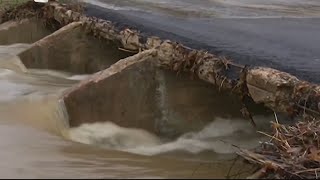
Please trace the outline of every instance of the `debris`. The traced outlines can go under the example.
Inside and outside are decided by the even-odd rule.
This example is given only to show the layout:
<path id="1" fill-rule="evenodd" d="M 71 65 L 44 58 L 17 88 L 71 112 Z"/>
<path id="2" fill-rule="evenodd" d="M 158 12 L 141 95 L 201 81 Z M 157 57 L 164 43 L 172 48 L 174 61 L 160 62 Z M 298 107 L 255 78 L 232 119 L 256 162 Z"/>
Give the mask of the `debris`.
<path id="1" fill-rule="evenodd" d="M 126 28 L 122 30 L 116 27 L 112 22 L 92 17 L 88 17 L 83 14 L 83 8 L 81 4 L 72 3 L 70 4 L 60 4 L 54 1 L 44 4 L 38 4 L 33 2 L 29 2 L 7 11 L 1 18 L 3 21 L 22 17 L 37 16 L 43 19 L 47 24 L 52 26 L 57 29 L 75 21 L 81 21 L 86 32 L 100 39 L 110 40 L 119 45 L 118 49 L 123 51 L 139 53 L 145 50 L 155 48 L 158 52 L 158 59 L 159 66 L 177 72 L 189 72 L 192 78 L 196 77 L 207 82 L 215 85 L 221 90 L 230 90 L 231 92 L 239 94 L 241 99 L 251 100 L 258 104 L 263 104 L 267 107 L 277 112 L 282 112 L 286 113 L 292 117 L 296 117 L 305 114 L 309 114 L 313 116 L 320 116 L 320 111 L 319 107 L 320 99 L 320 86 L 307 82 L 299 80 L 295 76 L 271 68 L 261 67 L 250 67 L 239 65 L 224 57 L 220 57 L 204 51 L 191 49 L 181 44 L 167 40 L 162 40 L 157 37 L 145 37 L 137 30 Z"/>
<path id="2" fill-rule="evenodd" d="M 261 144 L 260 147 L 252 151 L 244 150 L 240 149 L 239 154 L 251 163 L 256 164 L 262 168 L 252 177 L 267 178 L 273 178 L 278 177 L 282 179 L 317 179 L 320 172 L 320 121 L 315 119 L 310 120 L 303 120 L 292 126 L 286 125 L 282 125 L 277 122 L 272 122 L 273 134 L 267 136 L 271 137 L 270 142 Z"/>
<path id="3" fill-rule="evenodd" d="M 277 112 L 283 112 L 293 117 L 309 114 L 316 116 L 320 115 L 319 105 L 320 101 L 320 86 L 307 82 L 299 80 L 295 76 L 271 68 L 261 67 L 250 67 L 239 65 L 224 57 L 220 57 L 204 51 L 191 49 L 181 44 L 167 40 L 162 40 L 156 37 L 145 37 L 137 30 L 126 28 L 121 30 L 111 22 L 93 17 L 88 17 L 83 14 L 83 9 L 82 5 L 73 3 L 69 4 L 60 4 L 54 1 L 44 4 L 35 3 L 31 1 L 9 10 L 1 17 L 2 22 L 12 19 L 18 19 L 27 17 L 36 16 L 43 19 L 46 24 L 56 29 L 60 28 L 72 22 L 81 21 L 86 32 L 100 39 L 110 40 L 119 45 L 119 50 L 138 53 L 144 50 L 155 48 L 158 52 L 158 62 L 160 67 L 176 71 L 178 75 L 181 72 L 189 72 L 193 77 L 197 77 L 202 80 L 215 85 L 221 90 L 230 90 L 235 93 L 239 94 L 241 99 L 251 99 L 258 104 L 262 103 L 267 107 Z"/>
<path id="4" fill-rule="evenodd" d="M 38 4 L 31 1 L 8 10 L 0 16 L 0 22 L 36 17 L 44 21 L 48 27 L 59 30 L 41 41 L 37 42 L 34 46 L 58 35 L 62 35 L 66 32 L 72 31 L 74 27 L 81 27 L 83 32 L 100 39 L 116 42 L 118 50 L 137 54 L 122 60 L 112 65 L 109 69 L 96 73 L 93 78 L 82 82 L 73 88 L 65 95 L 64 99 L 76 99 L 87 105 L 89 101 L 82 99 L 83 93 L 93 97 L 91 89 L 99 90 L 101 94 L 106 95 L 105 99 L 109 98 L 104 88 L 100 88 L 96 85 L 99 81 L 105 83 L 103 87 L 109 87 L 110 92 L 113 92 L 109 77 L 116 74 L 129 72 L 128 67 L 144 62 L 152 64 L 152 68 L 159 67 L 179 73 L 184 72 L 216 86 L 220 90 L 227 90 L 233 93 L 238 94 L 244 105 L 240 111 L 255 127 L 255 123 L 247 106 L 247 101 L 252 101 L 257 104 L 261 104 L 275 111 L 285 113 L 292 118 L 300 117 L 301 121 L 292 126 L 279 124 L 278 119 L 272 123 L 273 134 L 261 133 L 271 138 L 270 142 L 264 143 L 254 151 L 240 149 L 239 154 L 250 162 L 258 165 L 262 168 L 249 178 L 318 178 L 320 163 L 320 86 L 301 80 L 290 74 L 275 69 L 264 67 L 251 67 L 234 63 L 225 57 L 220 57 L 201 50 L 191 49 L 179 43 L 161 39 L 153 36 L 145 37 L 137 30 L 127 28 L 122 30 L 111 22 L 93 17 L 88 17 L 83 14 L 83 7 L 78 4 L 60 4 L 54 1 L 44 4 Z M 101 108 L 100 113 L 106 113 L 106 108 L 101 109 L 106 104 L 101 98 L 97 99 L 98 107 L 82 108 L 88 110 L 87 117 L 81 117 L 86 122 L 95 115 L 97 120 L 104 116 L 97 115 L 96 108 Z M 77 111 L 80 104 L 71 102 L 66 106 L 73 107 Z M 80 98 L 70 92 L 78 91 L 82 94 Z M 149 69 L 142 72 L 154 73 L 153 69 Z M 118 112 L 121 117 L 126 112 Z"/>

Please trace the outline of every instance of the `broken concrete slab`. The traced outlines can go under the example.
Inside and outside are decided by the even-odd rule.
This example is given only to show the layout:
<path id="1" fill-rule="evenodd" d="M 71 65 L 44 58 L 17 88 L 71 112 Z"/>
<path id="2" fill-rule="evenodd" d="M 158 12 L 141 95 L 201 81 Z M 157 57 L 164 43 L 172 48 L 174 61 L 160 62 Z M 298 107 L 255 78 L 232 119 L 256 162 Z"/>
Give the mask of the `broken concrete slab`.
<path id="1" fill-rule="evenodd" d="M 218 117 L 227 118 L 241 118 L 241 114 L 239 110 L 241 107 L 241 101 L 229 93 L 223 93 L 213 89 L 212 85 L 196 80 L 190 80 L 190 76 L 186 74 L 177 75 L 169 71 L 160 69 L 157 61 L 157 50 L 151 49 L 140 53 L 131 57 L 121 60 L 105 70 L 97 73 L 88 79 L 66 91 L 62 97 L 69 117 L 69 122 L 72 127 L 87 123 L 111 121 L 123 127 L 132 127 L 145 129 L 158 135 L 171 138 L 176 137 L 187 132 L 199 130 Z"/>
<path id="2" fill-rule="evenodd" d="M 6 22 L 2 24 L 0 24 L 0 45 L 6 45 L 18 43 L 33 43 L 48 35 L 52 33 L 52 31 L 46 28 L 43 24 L 43 23 L 35 19 L 22 19 L 24 20 L 14 21 L 16 20 Z"/>
<path id="3" fill-rule="evenodd" d="M 272 109 L 275 109 L 279 112 L 286 112 L 290 115 L 305 113 L 309 113 L 319 117 L 320 114 L 320 109 L 318 105 L 320 101 L 320 91 L 318 91 L 319 87 L 318 85 L 299 80 L 299 79 L 294 76 L 287 73 L 283 72 L 270 68 L 257 67 L 250 70 L 247 74 L 247 84 L 251 98 L 257 103 L 262 103 Z"/>
<path id="4" fill-rule="evenodd" d="M 157 108 L 156 95 L 157 82 L 153 80 L 156 72 L 154 67 L 155 65 L 152 58 L 153 51 L 142 52 L 146 56 L 141 58 L 140 54 L 120 61 L 116 63 L 109 68 L 94 75 L 89 79 L 82 82 L 66 92 L 62 97 L 68 113 L 70 125 L 75 126 L 81 125 L 83 123 L 88 123 L 106 121 L 112 121 L 124 127 L 137 127 L 154 131 L 154 123 L 153 119 L 159 117 L 160 113 Z"/>
<path id="5" fill-rule="evenodd" d="M 292 75 L 269 68 L 252 67 L 236 64 L 225 58 L 203 51 L 188 48 L 178 43 L 160 39 L 155 37 L 146 37 L 137 30 L 125 28 L 126 29 L 120 29 L 109 21 L 102 20 L 94 17 L 88 17 L 66 6 L 55 2 L 47 4 L 38 10 L 45 21 L 53 20 L 61 26 L 74 22 L 81 22 L 85 32 L 104 41 L 111 41 L 119 45 L 127 51 L 133 51 L 137 53 L 146 50 L 155 48 L 157 52 L 157 60 L 161 68 L 170 70 L 179 73 L 186 72 L 207 82 L 216 86 L 218 89 L 240 94 L 241 99 L 247 99 L 243 97 L 248 97 L 256 103 L 260 103 L 277 112 L 283 112 L 293 116 L 308 113 L 315 114 L 319 114 L 319 99 L 320 93 L 314 89 L 319 89 L 319 85 L 299 80 L 291 84 L 286 83 L 286 80 L 295 79 Z M 81 64 L 90 62 L 84 60 Z M 269 82 L 267 83 L 254 83 L 256 82 Z M 18 14 L 23 17 L 23 14 Z"/>
<path id="6" fill-rule="evenodd" d="M 91 36 L 86 35 L 83 31 L 82 23 L 78 22 L 75 22 L 63 27 L 57 31 L 33 44 L 32 47 L 19 54 L 19 56 L 27 68 L 38 68 L 59 70 L 66 71 L 78 74 L 87 74 L 97 72 L 107 68 L 112 64 L 128 56 L 132 55 L 132 53 L 124 52 L 118 49 L 116 44 L 112 42 L 102 42 Z"/>

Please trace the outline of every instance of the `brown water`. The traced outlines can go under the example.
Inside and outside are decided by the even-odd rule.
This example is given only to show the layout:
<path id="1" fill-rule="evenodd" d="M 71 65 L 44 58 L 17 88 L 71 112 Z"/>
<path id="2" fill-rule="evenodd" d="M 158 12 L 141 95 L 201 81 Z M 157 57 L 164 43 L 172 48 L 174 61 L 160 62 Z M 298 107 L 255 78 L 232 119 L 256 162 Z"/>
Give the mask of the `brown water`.
<path id="1" fill-rule="evenodd" d="M 51 70 L 27 69 L 15 55 L 29 47 L 29 44 L 13 44 L 0 47 L 0 149 L 0 172 L 1 178 L 229 178 L 238 178 L 245 177 L 253 171 L 251 166 L 235 159 L 236 146 L 247 148 L 252 148 L 258 145 L 261 138 L 250 125 L 247 120 L 241 119 L 212 117 L 212 123 L 204 125 L 201 130 L 194 132 L 188 132 L 175 139 L 164 139 L 142 129 L 130 128 L 124 128 L 110 122 L 91 124 L 85 124 L 76 128 L 69 128 L 68 116 L 65 112 L 63 102 L 57 100 L 62 92 L 91 75 L 79 75 Z M 182 17 L 221 17 L 225 18 L 246 17 L 313 17 L 319 17 L 319 2 L 315 0 L 309 0 L 302 3 L 297 0 L 272 0 L 265 2 L 254 0 L 205 0 L 197 2 L 189 0 L 156 1 L 150 0 L 96 0 L 89 2 L 111 9 L 152 11 L 156 13 L 167 13 L 171 15 Z M 50 33 L 46 31 L 39 33 L 35 25 L 29 24 L 33 27 L 11 29 L 7 34 L 1 33 L 0 41 L 6 44 L 23 41 L 28 43 L 33 42 Z M 254 117 L 259 126 L 267 127 L 269 122 L 273 117 L 261 117 Z M 227 113 L 230 107 L 219 107 L 211 107 Z M 160 87 L 159 92 L 165 94 L 165 90 Z M 14 32 L 21 36 L 10 36 Z M 159 105 L 163 103 L 160 98 Z"/>
<path id="2" fill-rule="evenodd" d="M 84 75 L 76 75 L 50 70 L 26 69 L 19 59 L 15 55 L 30 45 L 27 44 L 15 44 L 7 46 L 0 46 L 0 160 L 0 170 L 1 178 L 224 178 L 229 174 L 238 177 L 245 177 L 248 173 L 240 173 L 252 169 L 252 166 L 245 165 L 240 161 L 236 162 L 230 174 L 229 170 L 234 163 L 236 149 L 231 144 L 239 145 L 243 147 L 253 147 L 257 145 L 260 139 L 247 121 L 243 120 L 215 118 L 212 123 L 205 126 L 201 131 L 188 133 L 174 140 L 164 140 L 148 132 L 139 129 L 123 128 L 109 122 L 98 124 L 85 124 L 77 128 L 69 128 L 67 118 L 64 109 L 63 102 L 58 101 L 58 96 L 65 90 L 88 76 Z M 258 121 L 267 122 L 265 117 L 259 117 Z"/>

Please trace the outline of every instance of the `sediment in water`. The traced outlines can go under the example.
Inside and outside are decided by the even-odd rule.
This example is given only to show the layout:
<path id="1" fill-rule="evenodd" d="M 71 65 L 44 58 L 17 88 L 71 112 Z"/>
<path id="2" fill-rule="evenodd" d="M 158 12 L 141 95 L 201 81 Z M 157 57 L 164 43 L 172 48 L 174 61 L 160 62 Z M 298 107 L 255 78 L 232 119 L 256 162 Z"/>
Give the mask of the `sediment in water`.
<path id="1" fill-rule="evenodd" d="M 274 69 L 262 67 L 253 67 L 234 64 L 231 60 L 201 51 L 190 49 L 180 44 L 166 40 L 162 40 L 156 37 L 145 37 L 136 30 L 128 29 L 118 29 L 115 25 L 110 22 L 92 17 L 88 17 L 56 2 L 52 2 L 44 7 L 45 17 L 50 19 L 54 18 L 62 26 L 74 21 L 79 21 L 83 23 L 83 27 L 87 33 L 101 39 L 114 41 L 119 46 L 127 51 L 132 51 L 137 53 L 141 51 L 154 48 L 158 50 L 158 66 L 178 72 L 188 72 L 193 74 L 201 79 L 217 86 L 222 89 L 227 89 L 249 96 L 254 102 L 263 104 L 269 108 L 279 112 L 284 112 L 290 114 L 298 114 L 304 112 L 315 114 L 319 114 L 318 101 L 319 103 L 319 86 L 317 85 L 302 81 L 287 73 L 278 71 Z"/>
<path id="2" fill-rule="evenodd" d="M 130 29 L 119 29 L 111 22 L 91 17 L 87 17 L 81 13 L 81 8 L 64 5 L 53 1 L 45 5 L 36 5 L 31 2 L 25 4 L 7 12 L 1 19 L 4 21 L 15 18 L 21 19 L 25 17 L 36 16 L 47 23 L 44 24 L 62 27 L 73 22 L 81 22 L 81 31 L 77 28 L 72 29 L 69 33 L 65 33 L 71 29 L 65 27 L 56 32 L 63 35 L 55 37 L 49 36 L 38 42 L 30 49 L 20 55 L 26 65 L 31 67 L 61 69 L 72 71 L 90 72 L 90 73 L 99 71 L 107 67 L 117 61 L 112 61 L 107 65 L 101 65 L 101 58 L 84 58 L 78 61 L 74 64 L 71 60 L 81 57 L 71 58 L 76 53 L 72 53 L 67 59 L 57 60 L 62 58 L 57 57 L 47 60 L 51 55 L 45 52 L 48 46 L 56 51 L 62 50 L 58 42 L 65 45 L 70 39 L 75 40 L 69 36 L 77 33 L 79 35 L 84 34 L 95 37 L 104 41 L 113 42 L 117 50 L 128 52 L 135 54 L 150 49 L 155 49 L 156 65 L 162 68 L 171 70 L 178 73 L 183 72 L 189 73 L 193 76 L 210 83 L 214 85 L 221 90 L 231 90 L 231 92 L 240 94 L 240 98 L 243 103 L 242 111 L 245 116 L 250 118 L 250 114 L 247 108 L 247 103 L 251 101 L 258 104 L 262 104 L 267 107 L 277 112 L 282 112 L 294 117 L 303 114 L 319 115 L 320 88 L 318 85 L 299 80 L 294 76 L 274 69 L 263 67 L 253 67 L 235 64 L 230 60 L 226 58 L 213 55 L 203 51 L 191 49 L 178 43 L 167 40 L 162 40 L 156 37 L 145 37 L 136 30 Z M 69 46 L 77 51 L 82 48 L 78 46 Z M 95 65 L 84 65 L 92 62 Z M 75 64 L 80 67 L 73 69 Z M 121 57 L 115 59 L 121 59 Z"/>
<path id="3" fill-rule="evenodd" d="M 23 62 L 29 67 L 61 69 L 83 73 L 90 73 L 97 72 L 93 76 L 70 89 L 61 98 L 65 103 L 71 125 L 77 126 L 84 122 L 113 121 L 125 126 L 138 126 L 148 130 L 155 129 L 166 135 L 169 126 L 164 126 L 163 130 L 156 128 L 159 124 L 150 121 L 150 119 L 162 119 L 158 122 L 171 122 L 168 109 L 173 109 L 181 115 L 183 111 L 200 112 L 199 108 L 192 108 L 168 106 L 167 99 L 163 98 L 154 102 L 160 95 L 156 92 L 168 93 L 168 89 L 160 85 L 164 79 L 162 73 L 168 74 L 160 68 L 179 74 L 188 74 L 193 78 L 197 78 L 214 86 L 217 90 L 235 94 L 234 98 L 238 100 L 238 107 L 244 116 L 252 121 L 252 116 L 247 104 L 261 104 L 273 111 L 283 113 L 291 117 L 311 116 L 316 117 L 320 115 L 320 86 L 301 80 L 290 74 L 266 67 L 254 67 L 236 64 L 229 59 L 211 54 L 207 52 L 188 48 L 179 43 L 161 39 L 157 37 L 146 37 L 137 30 L 131 29 L 121 29 L 109 21 L 83 15 L 79 8 L 61 4 L 53 1 L 45 5 L 33 5 L 31 1 L 25 5 L 15 8 L 23 11 L 10 10 L 1 18 L 2 22 L 14 19 L 22 19 L 26 17 L 36 17 L 44 21 L 46 26 L 50 26 L 60 30 L 33 44 L 31 48 L 20 54 Z M 129 53 L 126 55 L 121 55 L 110 61 L 104 59 L 105 53 L 91 58 L 74 57 L 76 51 L 82 52 L 87 46 L 82 47 L 72 45 L 73 40 L 82 41 L 78 36 L 85 36 L 85 38 L 93 38 L 101 44 L 112 43 L 112 47 L 93 47 L 99 51 L 111 48 L 111 52 L 118 52 Z M 68 51 L 74 51 L 63 59 L 58 56 L 51 55 L 48 50 L 55 52 L 65 53 L 61 44 L 67 44 Z M 172 125 L 172 129 L 177 130 L 179 126 Z M 205 105 L 210 106 L 208 101 L 203 100 Z M 31 13 L 21 13 L 30 10 Z M 135 120 L 129 121 L 133 116 Z M 186 99 L 191 97 L 181 96 Z M 175 96 L 169 96 L 169 100 Z M 84 55 L 91 53 L 87 51 Z M 76 34 L 76 37 L 69 38 Z"/>

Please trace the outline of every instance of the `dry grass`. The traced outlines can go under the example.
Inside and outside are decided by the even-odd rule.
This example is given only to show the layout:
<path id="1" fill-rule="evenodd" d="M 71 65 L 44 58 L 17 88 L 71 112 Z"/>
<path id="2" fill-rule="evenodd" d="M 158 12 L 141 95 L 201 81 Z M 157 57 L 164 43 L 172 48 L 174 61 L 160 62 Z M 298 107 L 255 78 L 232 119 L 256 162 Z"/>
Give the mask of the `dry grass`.
<path id="1" fill-rule="evenodd" d="M 273 135 L 264 134 L 270 137 L 270 141 L 262 144 L 259 148 L 254 151 L 240 150 L 239 154 L 251 163 L 259 165 L 262 168 L 254 174 L 251 178 L 264 178 L 297 179 L 295 178 L 304 179 L 316 179 L 320 174 L 320 121 L 314 119 L 304 120 L 299 122 L 292 126 L 284 125 L 279 124 L 276 117 L 276 122 L 272 122 Z"/>

